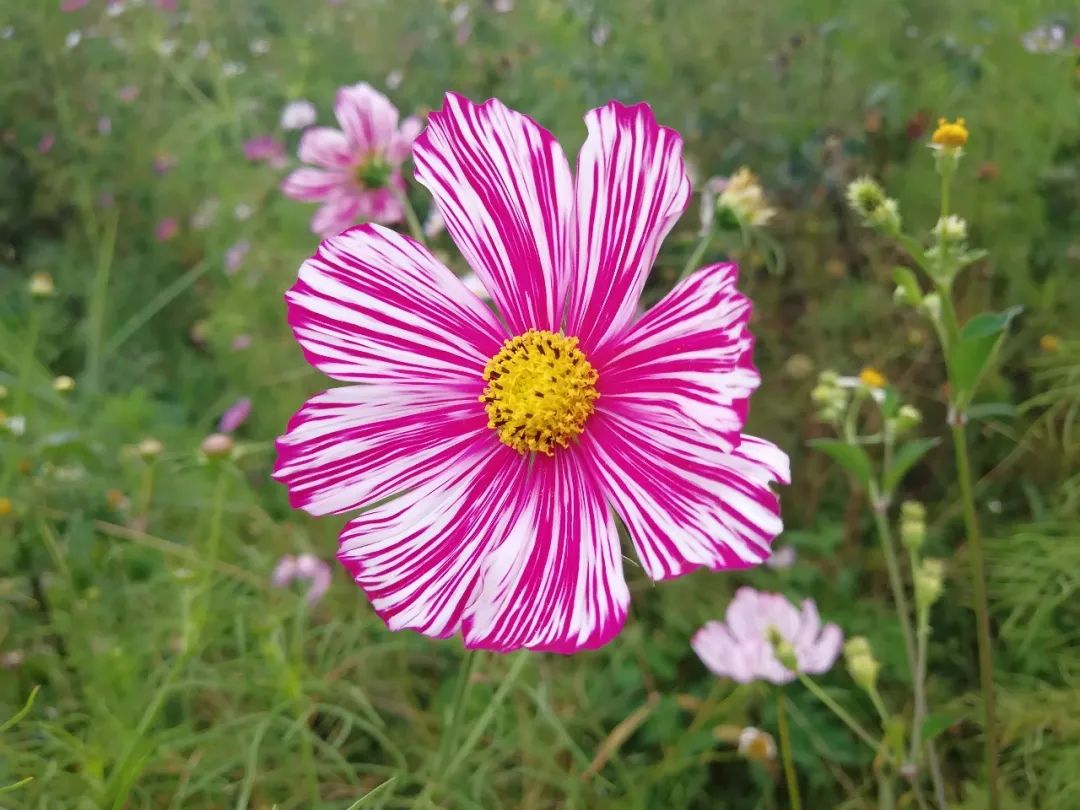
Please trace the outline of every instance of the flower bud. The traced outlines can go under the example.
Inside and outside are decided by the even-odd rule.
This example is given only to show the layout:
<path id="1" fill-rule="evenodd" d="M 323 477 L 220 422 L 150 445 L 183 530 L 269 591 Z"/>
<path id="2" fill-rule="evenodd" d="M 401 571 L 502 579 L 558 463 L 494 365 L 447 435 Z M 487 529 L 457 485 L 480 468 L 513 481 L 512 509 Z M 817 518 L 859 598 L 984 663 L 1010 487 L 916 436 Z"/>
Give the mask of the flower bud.
<path id="1" fill-rule="evenodd" d="M 53 381 L 52 386 L 55 391 L 59 393 L 69 393 L 75 389 L 76 385 L 75 380 L 71 377 L 67 375 L 62 375 L 57 377 Z"/>
<path id="2" fill-rule="evenodd" d="M 943 591 L 944 565 L 941 560 L 933 559 L 925 559 L 914 574 L 915 598 L 916 604 L 919 609 L 927 609 L 939 599 Z"/>
<path id="3" fill-rule="evenodd" d="M 920 306 L 920 310 L 934 321 L 938 321 L 941 317 L 942 307 L 940 296 L 936 293 L 928 293 L 923 299 Z"/>
<path id="4" fill-rule="evenodd" d="M 894 430 L 897 435 L 901 435 L 907 432 L 921 423 L 922 419 L 922 414 L 918 409 L 911 405 L 905 404 L 898 409 L 894 422 Z"/>
<path id="5" fill-rule="evenodd" d="M 846 194 L 849 205 L 860 216 L 867 220 L 885 203 L 886 197 L 883 189 L 876 181 L 869 177 L 864 176 L 853 181 L 848 185 Z"/>
<path id="6" fill-rule="evenodd" d="M 218 459 L 228 457 L 232 452 L 234 448 L 234 443 L 232 438 L 224 434 L 216 433 L 208 436 L 204 439 L 201 445 L 201 451 L 207 458 L 214 459 Z"/>
<path id="7" fill-rule="evenodd" d="M 164 448 L 163 444 L 158 439 L 151 437 L 147 437 L 139 442 L 136 449 L 140 457 L 144 460 L 148 461 L 158 456 L 163 452 Z"/>
<path id="8" fill-rule="evenodd" d="M 54 282 L 50 274 L 43 272 L 39 272 L 32 275 L 28 285 L 29 293 L 36 298 L 47 298 L 52 297 L 55 293 L 55 287 Z"/>
<path id="9" fill-rule="evenodd" d="M 857 685 L 868 693 L 876 689 L 876 682 L 880 669 L 880 663 L 874 658 L 873 653 L 868 641 L 863 637 L 857 636 L 849 639 L 844 646 L 845 663 L 850 675 Z"/>
<path id="10" fill-rule="evenodd" d="M 919 552 L 925 540 L 926 529 L 925 522 L 925 507 L 918 501 L 905 501 L 901 507 L 900 531 L 901 541 L 905 548 L 912 552 Z"/>
<path id="11" fill-rule="evenodd" d="M 955 215 L 951 215 L 940 218 L 932 231 L 942 242 L 949 243 L 960 243 L 966 240 L 967 234 L 967 222 L 962 218 Z"/>
<path id="12" fill-rule="evenodd" d="M 902 222 L 897 201 L 892 198 L 888 198 L 869 215 L 866 221 L 876 229 L 889 235 L 896 235 L 900 230 Z"/>

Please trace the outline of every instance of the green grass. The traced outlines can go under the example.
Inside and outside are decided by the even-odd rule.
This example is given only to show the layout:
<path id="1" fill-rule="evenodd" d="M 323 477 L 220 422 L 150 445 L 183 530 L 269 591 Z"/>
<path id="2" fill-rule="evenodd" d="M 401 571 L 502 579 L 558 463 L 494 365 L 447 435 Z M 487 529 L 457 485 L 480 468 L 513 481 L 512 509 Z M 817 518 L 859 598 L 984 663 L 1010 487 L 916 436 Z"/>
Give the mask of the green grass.
<path id="1" fill-rule="evenodd" d="M 1029 55 L 1019 45 L 1022 31 L 1056 18 L 1077 34 L 1080 15 L 1041 1 L 803 0 L 524 2 L 505 15 L 473 0 L 469 40 L 456 46 L 450 4 L 411 0 L 184 2 L 181 17 L 144 7 L 106 18 L 101 0 L 70 16 L 51 1 L 0 0 L 0 19 L 14 30 L 0 45 L 0 382 L 9 392 L 0 409 L 28 417 L 25 436 L 0 433 L 0 494 L 14 504 L 0 531 L 0 722 L 17 713 L 40 686 L 30 711 L 0 734 L 0 808 L 410 808 L 425 794 L 439 807 L 780 808 L 788 805 L 780 769 L 737 757 L 729 730 L 752 724 L 776 733 L 775 701 L 763 686 L 738 687 L 710 676 L 687 645 L 692 632 L 722 611 L 740 583 L 816 599 L 823 616 L 869 638 L 883 663 L 882 690 L 893 711 L 911 713 L 902 641 L 866 505 L 806 440 L 823 434 L 808 396 L 818 369 L 878 366 L 926 413 L 925 435 L 944 434 L 941 362 L 924 322 L 891 304 L 891 271 L 903 257 L 858 224 L 841 202 L 845 183 L 863 172 L 877 175 L 899 199 L 906 220 L 925 230 L 936 221 L 937 183 L 923 134 L 907 137 L 915 121 L 964 115 L 973 133 L 953 200 L 990 256 L 961 280 L 961 314 L 1019 303 L 1026 307 L 981 398 L 1005 404 L 972 435 L 980 516 L 987 536 L 1007 807 L 1073 808 L 1080 803 L 1076 598 L 1078 487 L 1080 144 L 1078 50 Z M 283 489 L 269 479 L 274 439 L 303 399 L 327 383 L 305 365 L 285 324 L 281 295 L 316 242 L 306 226 L 313 209 L 280 196 L 280 172 L 243 160 L 243 139 L 275 130 L 285 100 L 309 97 L 329 124 L 335 88 L 365 79 L 381 89 L 395 70 L 403 81 L 390 95 L 404 112 L 430 110 L 450 88 L 477 99 L 495 95 L 550 127 L 572 153 L 583 138 L 582 113 L 609 98 L 651 101 L 660 121 L 680 129 L 699 180 L 751 165 L 781 213 L 767 231 L 776 252 L 714 244 L 710 260 L 733 251 L 755 305 L 756 360 L 764 376 L 749 426 L 792 454 L 795 478 L 783 494 L 787 539 L 800 553 L 794 569 L 693 575 L 657 586 L 628 564 L 633 606 L 625 631 L 604 649 L 575 656 L 477 654 L 453 746 L 445 735 L 463 656 L 460 643 L 388 632 L 340 569 L 328 597 L 308 610 L 297 592 L 272 589 L 269 576 L 279 555 L 307 551 L 331 559 L 340 522 L 290 511 Z M 934 449 L 905 482 L 904 495 L 927 502 L 931 552 L 950 561 L 946 595 L 933 612 L 930 706 L 955 720 L 939 739 L 952 807 L 982 807 L 977 672 L 956 478 L 947 446 Z M 873 753 L 797 685 L 787 691 L 805 808 L 874 805 Z M 207 465 L 197 450 L 228 403 L 245 394 L 255 401 L 234 461 Z M 696 243 L 696 206 L 668 240 L 646 295 L 654 301 L 670 284 Z M 839 665 L 820 683 L 867 726 L 876 723 L 873 707 Z M 57 296 L 34 303 L 25 286 L 36 271 L 54 276 Z M 241 238 L 253 244 L 239 273 L 224 274 L 223 253 Z M 147 463 L 131 449 L 148 435 L 163 441 L 164 455 Z M 175 240 L 156 242 L 154 225 L 172 215 L 183 224 Z M 458 271 L 465 267 L 444 235 L 435 246 Z M 211 200 L 217 210 L 205 230 L 190 221 Z M 51 389 L 59 373 L 78 380 L 70 396 Z M 1064 339 L 1057 352 L 1039 348 L 1044 334 Z M 161 154 L 176 161 L 162 176 L 152 166 Z M 411 197 L 423 216 L 429 199 L 415 186 Z M 131 83 L 141 91 L 132 104 L 117 97 Z M 83 41 L 67 49 L 64 36 L 78 27 Z M 251 349 L 231 350 L 239 335 L 251 335 Z"/>

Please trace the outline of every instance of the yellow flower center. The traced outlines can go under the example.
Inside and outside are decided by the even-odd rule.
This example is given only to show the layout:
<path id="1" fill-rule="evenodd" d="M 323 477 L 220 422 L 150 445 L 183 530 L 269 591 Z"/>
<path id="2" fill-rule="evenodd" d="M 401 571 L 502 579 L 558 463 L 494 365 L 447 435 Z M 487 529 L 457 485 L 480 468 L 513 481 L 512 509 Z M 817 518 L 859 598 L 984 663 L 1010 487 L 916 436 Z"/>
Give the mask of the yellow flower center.
<path id="1" fill-rule="evenodd" d="M 488 427 L 494 429 L 503 443 L 522 453 L 539 452 L 551 456 L 555 446 L 568 447 L 568 441 L 581 433 L 599 395 L 596 386 L 598 374 L 578 347 L 578 339 L 543 330 L 530 330 L 505 342 L 500 351 L 486 364 L 483 377 L 488 384 L 480 398 L 489 417 Z"/>
<path id="2" fill-rule="evenodd" d="M 955 149 L 963 147 L 968 140 L 969 132 L 965 125 L 965 118 L 959 118 L 954 122 L 947 122 L 945 118 L 941 118 L 932 136 L 932 143 L 941 147 Z"/>
<path id="3" fill-rule="evenodd" d="M 870 388 L 879 389 L 884 387 L 887 382 L 886 377 L 879 371 L 871 367 L 866 367 L 860 372 L 859 377 L 860 382 Z"/>

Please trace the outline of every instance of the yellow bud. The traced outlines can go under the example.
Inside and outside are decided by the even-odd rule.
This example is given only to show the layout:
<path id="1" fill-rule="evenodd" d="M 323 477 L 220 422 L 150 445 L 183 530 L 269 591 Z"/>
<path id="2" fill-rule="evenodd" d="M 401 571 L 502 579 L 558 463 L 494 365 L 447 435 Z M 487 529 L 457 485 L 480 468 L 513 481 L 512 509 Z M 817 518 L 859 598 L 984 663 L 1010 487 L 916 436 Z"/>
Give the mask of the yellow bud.
<path id="1" fill-rule="evenodd" d="M 71 377 L 66 375 L 62 375 L 54 378 L 52 385 L 54 390 L 60 393 L 68 393 L 74 390 L 76 386 L 76 381 Z"/>

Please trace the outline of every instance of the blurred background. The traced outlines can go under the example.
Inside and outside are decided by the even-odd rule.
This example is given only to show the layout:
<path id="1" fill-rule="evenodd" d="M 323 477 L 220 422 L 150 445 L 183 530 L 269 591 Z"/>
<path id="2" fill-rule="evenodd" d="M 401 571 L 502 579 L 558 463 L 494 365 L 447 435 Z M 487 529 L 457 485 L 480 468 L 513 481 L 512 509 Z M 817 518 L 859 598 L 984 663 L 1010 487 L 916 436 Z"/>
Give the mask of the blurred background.
<path id="1" fill-rule="evenodd" d="M 444 807 L 783 808 L 775 761 L 752 761 L 735 750 L 744 725 L 776 731 L 768 689 L 718 680 L 699 663 L 687 640 L 743 584 L 816 599 L 822 616 L 871 639 L 899 707 L 911 685 L 865 498 L 805 442 L 824 433 L 809 398 L 820 370 L 880 369 L 923 413 L 928 436 L 943 432 L 942 362 L 925 321 L 892 305 L 892 270 L 905 257 L 855 220 L 843 197 L 850 180 L 870 173 L 898 199 L 906 224 L 923 233 L 937 221 L 938 183 L 926 144 L 939 116 L 963 116 L 972 134 L 954 188 L 953 208 L 968 219 L 971 242 L 990 251 L 959 283 L 960 312 L 1024 306 L 989 384 L 973 444 L 979 511 L 986 532 L 1007 807 L 1080 808 L 1080 600 L 1080 284 L 1080 11 L 1043 0 L 593 0 L 393 0 L 0 1 L 0 705 L 0 722 L 16 714 L 40 685 L 29 712 L 0 733 L 0 786 L 31 780 L 0 795 L 0 808 L 325 808 L 414 806 L 439 743 L 461 658 L 460 643 L 389 633 L 333 559 L 340 519 L 311 520 L 289 509 L 284 489 L 270 479 L 274 441 L 295 409 L 327 382 L 306 366 L 284 320 L 282 294 L 315 246 L 310 207 L 280 193 L 301 133 L 281 125 L 287 103 L 308 99 L 329 126 L 337 87 L 366 81 L 408 114 L 424 115 L 451 88 L 477 101 L 493 95 L 554 131 L 571 157 L 584 138 L 583 113 L 610 99 L 650 102 L 659 121 L 681 131 L 696 188 L 745 166 L 756 172 L 775 215 L 751 243 L 713 243 L 708 258 L 734 257 L 752 299 L 762 388 L 754 397 L 749 431 L 773 439 L 793 457 L 794 483 L 783 492 L 785 562 L 740 574 L 697 573 L 659 587 L 628 566 L 634 601 L 625 631 L 604 649 L 568 658 L 537 654 L 487 726 L 479 748 L 437 800 Z M 952 806 L 981 808 L 974 636 L 950 450 L 939 446 L 907 478 L 904 495 L 927 503 L 930 547 L 949 564 L 946 597 L 935 609 L 929 688 Z M 792 689 L 795 754 L 807 808 L 874 807 L 873 755 L 812 697 Z M 282 555 L 307 554 L 333 564 L 330 591 L 315 602 L 271 579 Z M 662 252 L 645 298 L 666 291 L 698 241 L 698 196 Z M 487 655 L 476 665 L 467 711 L 481 715 L 514 659 Z M 873 718 L 872 705 L 838 666 L 821 684 L 859 717 Z M 230 459 L 209 461 L 199 446 L 218 430 L 234 441 Z M 454 270 L 467 271 L 445 233 L 432 242 Z M 411 201 L 424 220 L 430 200 L 406 170 Z"/>

